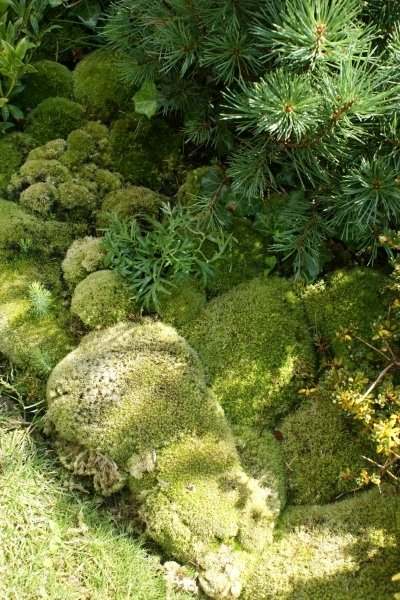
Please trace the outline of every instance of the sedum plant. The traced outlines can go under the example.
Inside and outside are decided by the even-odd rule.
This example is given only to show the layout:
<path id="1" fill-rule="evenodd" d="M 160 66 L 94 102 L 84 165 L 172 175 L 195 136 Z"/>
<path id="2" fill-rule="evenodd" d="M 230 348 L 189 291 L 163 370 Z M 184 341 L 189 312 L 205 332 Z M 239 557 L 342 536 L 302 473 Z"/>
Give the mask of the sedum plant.
<path id="1" fill-rule="evenodd" d="M 208 0 L 153 2 L 119 0 L 111 12 L 105 34 L 111 46 L 120 52 L 126 81 L 150 89 L 149 82 L 155 82 L 158 106 L 165 114 L 175 110 L 181 113 L 188 140 L 216 149 L 227 164 L 227 181 L 230 186 L 229 203 L 240 207 L 246 215 L 256 215 L 261 210 L 268 210 L 268 199 L 273 191 L 283 191 L 286 197 L 285 219 L 264 233 L 272 240 L 273 251 L 292 261 L 295 274 L 309 280 L 315 278 L 330 257 L 330 250 L 338 240 L 372 261 L 377 257 L 379 232 L 400 221 L 398 163 L 399 127 L 396 112 L 400 95 L 399 77 L 400 19 L 398 8 L 391 1 L 321 0 L 312 3 L 302 0 L 264 2 L 257 0 L 235 2 Z"/>

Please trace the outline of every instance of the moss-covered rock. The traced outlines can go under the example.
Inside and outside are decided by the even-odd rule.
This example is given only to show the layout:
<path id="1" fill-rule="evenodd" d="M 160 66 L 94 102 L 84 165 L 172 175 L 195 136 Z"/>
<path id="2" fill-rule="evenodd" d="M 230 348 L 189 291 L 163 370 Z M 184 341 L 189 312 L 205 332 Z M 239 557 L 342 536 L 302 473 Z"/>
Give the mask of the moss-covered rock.
<path id="1" fill-rule="evenodd" d="M 70 287 L 74 287 L 88 275 L 88 274 L 103 268 L 105 253 L 102 247 L 102 238 L 88 236 L 75 240 L 69 249 L 61 265 L 65 281 L 67 282 Z"/>
<path id="2" fill-rule="evenodd" d="M 79 179 L 59 184 L 57 191 L 58 192 L 59 212 L 62 214 L 72 214 L 79 220 L 92 213 L 97 208 L 99 200 L 95 192 L 91 191 L 85 184 L 85 182 Z"/>
<path id="3" fill-rule="evenodd" d="M 20 203 L 25 207 L 35 213 L 37 213 L 42 216 L 47 216 L 50 212 L 57 198 L 57 188 L 52 183 L 40 182 L 31 185 L 20 193 Z"/>
<path id="4" fill-rule="evenodd" d="M 253 279 L 210 301 L 197 320 L 182 329 L 191 344 L 199 353 L 209 370 L 214 392 L 231 420 L 239 425 L 261 423 L 265 426 L 274 424 L 299 402 L 299 391 L 313 372 L 314 358 L 311 336 L 306 324 L 302 304 L 294 295 L 290 283 L 286 280 L 275 277 L 261 279 Z"/>
<path id="5" fill-rule="evenodd" d="M 111 270 L 100 270 L 90 274 L 78 284 L 74 291 L 71 302 L 71 313 L 79 317 L 82 322 L 90 328 L 94 328 L 113 324 L 125 319 L 129 311 L 134 305 L 131 294 L 124 281 L 117 277 Z"/>
<path id="6" fill-rule="evenodd" d="M 85 336 L 78 348 L 57 365 L 48 381 L 48 419 L 53 425 L 61 441 L 70 442 L 64 448 L 64 461 L 76 472 L 94 476 L 94 483 L 102 493 L 109 493 L 121 487 L 127 481 L 148 533 L 171 555 L 179 560 L 196 564 L 200 573 L 200 584 L 211 598 L 226 599 L 238 598 L 249 566 L 271 535 L 279 507 L 278 493 L 266 481 L 263 487 L 241 469 L 233 439 L 222 412 L 206 385 L 202 366 L 196 354 L 174 330 L 157 321 L 145 320 L 140 323 L 121 323 L 111 328 Z"/>
<path id="7" fill-rule="evenodd" d="M 0 252 L 4 254 L 4 252 L 12 253 L 19 250 L 21 240 L 31 240 L 32 244 L 32 251 L 36 254 L 45 256 L 60 255 L 64 255 L 67 249 L 71 244 L 74 237 L 78 237 L 85 233 L 85 227 L 80 225 L 73 225 L 51 220 L 43 221 L 25 211 L 21 206 L 13 202 L 0 200 Z"/>
<path id="8" fill-rule="evenodd" d="M 206 295 L 199 282 L 191 280 L 182 283 L 177 287 L 172 289 L 170 295 L 161 294 L 159 301 L 160 302 L 159 313 L 164 322 L 171 324 L 179 329 L 181 327 L 185 325 L 189 325 L 199 314 L 206 304 Z"/>
<path id="9" fill-rule="evenodd" d="M 29 152 L 35 145 L 34 140 L 28 135 L 21 133 L 14 133 L 4 136 L 0 141 L 0 194 L 4 193 L 8 185 L 12 175 L 19 169 Z"/>
<path id="10" fill-rule="evenodd" d="M 68 332 L 67 323 L 69 314 L 58 297 L 58 292 L 60 288 L 60 274 L 57 263 L 40 263 L 30 258 L 13 260 L 0 255 L 0 353 L 6 356 L 17 366 L 28 368 L 40 374 L 49 370 L 67 353 L 73 348 L 74 344 Z M 37 314 L 32 308 L 32 302 L 29 295 L 30 287 L 33 282 L 39 282 L 44 286 L 51 287 L 53 300 L 51 310 L 43 315 Z"/>
<path id="11" fill-rule="evenodd" d="M 66 98 L 55 97 L 45 99 L 28 115 L 26 132 L 39 144 L 43 144 L 51 140 L 59 138 L 65 139 L 71 131 L 82 126 L 87 120 L 84 109 L 81 105 Z"/>
<path id="12" fill-rule="evenodd" d="M 320 340 L 321 344 L 329 346 L 329 351 L 336 357 L 347 363 L 357 364 L 365 351 L 365 347 L 351 341 L 344 343 L 336 335 L 346 329 L 352 331 L 362 338 L 368 340 L 371 334 L 373 323 L 382 312 L 382 293 L 388 281 L 387 277 L 377 271 L 367 268 L 356 268 L 351 270 L 340 270 L 335 272 L 326 282 L 322 281 L 307 287 L 304 294 L 305 305 L 310 325 Z"/>
<path id="13" fill-rule="evenodd" d="M 73 92 L 73 80 L 72 73 L 67 67 L 60 63 L 52 60 L 42 60 L 32 64 L 36 71 L 25 76 L 23 83 L 25 85 L 23 92 L 18 98 L 20 106 L 25 110 L 34 108 L 45 99 L 55 97 L 72 98 Z"/>
<path id="14" fill-rule="evenodd" d="M 135 89 L 126 83 L 121 82 L 122 77 L 119 68 L 118 56 L 108 51 L 99 50 L 90 54 L 80 61 L 74 71 L 74 94 L 77 101 L 84 105 L 91 118 L 98 119 L 108 122 L 117 117 L 120 111 L 129 111 L 132 106 L 132 99 Z"/>
<path id="15" fill-rule="evenodd" d="M 258 564 L 249 578 L 247 586 L 242 596 L 243 600 L 350 600 L 375 600 L 391 600 L 398 587 L 391 579 L 393 573 L 398 572 L 398 548 L 400 541 L 400 495 L 389 485 L 380 492 L 376 489 L 356 495 L 352 498 L 331 505 L 293 508 L 287 510 L 279 522 L 275 535 L 275 541 L 266 548 Z"/>
<path id="16" fill-rule="evenodd" d="M 263 274 L 265 267 L 265 259 L 267 255 L 267 246 L 265 242 L 265 238 L 254 230 L 250 221 L 245 218 L 234 218 L 230 229 L 233 239 L 231 246 L 224 254 L 222 260 L 218 262 L 214 269 L 214 275 L 207 284 L 207 288 L 210 294 L 215 295 L 225 292 L 242 282 Z"/>
<path id="17" fill-rule="evenodd" d="M 355 480 L 366 463 L 362 456 L 374 457 L 373 445 L 354 428 L 351 420 L 340 407 L 333 403 L 331 399 L 320 397 L 304 402 L 296 412 L 286 417 L 280 428 L 282 435 L 282 450 L 287 468 L 287 478 L 290 502 L 297 504 L 320 504 L 334 501 L 336 497 L 352 490 L 356 487 Z"/>
<path id="18" fill-rule="evenodd" d="M 147 118 L 133 115 L 114 121 L 112 128 L 110 140 L 111 146 L 111 157 L 114 170 L 122 174 L 127 181 L 136 185 L 144 185 L 156 190 L 163 190 L 176 185 L 176 177 L 180 167 L 182 137 L 171 129 L 165 121 L 155 118 L 148 120 Z"/>
<path id="19" fill-rule="evenodd" d="M 162 195 L 147 188 L 138 186 L 130 186 L 108 193 L 104 199 L 98 217 L 98 225 L 102 227 L 106 226 L 109 220 L 107 216 L 109 212 L 116 215 L 121 219 L 125 219 L 141 213 L 156 218 L 159 212 L 161 203 L 164 198 Z"/>

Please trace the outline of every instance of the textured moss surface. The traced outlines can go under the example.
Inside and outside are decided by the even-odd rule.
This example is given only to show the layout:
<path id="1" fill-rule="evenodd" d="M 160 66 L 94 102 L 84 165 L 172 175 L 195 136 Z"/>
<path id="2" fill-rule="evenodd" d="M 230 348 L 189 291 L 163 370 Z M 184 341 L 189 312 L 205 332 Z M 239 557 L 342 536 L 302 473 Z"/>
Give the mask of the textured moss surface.
<path id="1" fill-rule="evenodd" d="M 105 196 L 98 217 L 98 225 L 102 227 L 106 226 L 109 221 L 108 213 L 116 214 L 120 219 L 132 217 L 139 214 L 144 214 L 156 218 L 159 213 L 161 202 L 167 199 L 160 194 L 148 188 L 139 186 L 130 186 L 125 188 L 111 192 Z"/>
<path id="2" fill-rule="evenodd" d="M 343 270 L 337 271 L 325 282 L 320 282 L 307 288 L 304 295 L 305 305 L 310 325 L 321 338 L 323 342 L 328 344 L 334 356 L 343 360 L 357 363 L 360 355 L 356 344 L 351 343 L 345 344 L 337 339 L 337 334 L 344 329 L 353 331 L 366 340 L 370 337 L 372 324 L 382 312 L 382 304 L 381 299 L 383 288 L 388 282 L 388 278 L 373 269 L 363 268 L 357 268 L 350 270 Z"/>
<path id="3" fill-rule="evenodd" d="M 4 193 L 13 173 L 16 172 L 24 161 L 29 151 L 34 147 L 35 143 L 31 137 L 25 134 L 19 133 L 13 133 L 5 136 L 0 139 L 0 194 Z"/>
<path id="4" fill-rule="evenodd" d="M 70 247 L 61 265 L 65 281 L 67 282 L 70 287 L 74 287 L 89 274 L 102 268 L 105 254 L 102 248 L 102 238 L 98 238 L 90 236 L 76 239 Z"/>
<path id="5" fill-rule="evenodd" d="M 392 600 L 394 592 L 399 588 L 391 580 L 392 575 L 398 571 L 398 545 L 400 541 L 400 496 L 390 487 L 386 487 L 381 495 L 377 489 L 356 495 L 352 498 L 331 505 L 293 508 L 287 509 L 275 533 L 275 540 L 264 552 L 262 558 L 249 579 L 248 585 L 243 596 L 243 600 L 353 600 Z"/>
<path id="6" fill-rule="evenodd" d="M 100 50 L 90 54 L 80 61 L 74 71 L 74 93 L 76 100 L 84 105 L 89 115 L 93 118 L 108 122 L 118 116 L 119 111 L 127 111 L 132 108 L 132 99 L 135 89 L 125 83 L 121 82 L 121 76 L 118 66 L 118 56 L 104 50 Z"/>
<path id="7" fill-rule="evenodd" d="M 90 274 L 78 284 L 74 291 L 71 302 L 71 313 L 79 317 L 84 324 L 91 328 L 111 325 L 125 319 L 130 309 L 134 307 L 130 292 L 123 280 L 117 277 L 112 271 L 106 270 L 100 270 Z"/>
<path id="8" fill-rule="evenodd" d="M 290 283 L 282 278 L 273 277 L 264 279 L 253 279 L 212 300 L 196 320 L 182 330 L 191 344 L 199 353 L 210 373 L 213 389 L 229 418 L 237 424 L 261 423 L 265 426 L 274 424 L 300 401 L 298 391 L 313 371 L 314 358 L 311 337 L 306 324 L 301 303 L 294 296 Z"/>
<path id="9" fill-rule="evenodd" d="M 164 322 L 171 324 L 178 328 L 189 324 L 198 316 L 201 310 L 205 307 L 206 301 L 206 297 L 205 292 L 200 283 L 192 280 L 183 283 L 177 287 L 172 289 L 170 295 L 162 294 L 160 297 L 160 304 L 159 313 Z"/>
<path id="10" fill-rule="evenodd" d="M 18 98 L 23 109 L 33 109 L 44 100 L 51 97 L 63 97 L 71 99 L 73 94 L 73 81 L 72 74 L 67 67 L 60 63 L 50 60 L 42 60 L 32 64 L 36 71 L 33 73 L 29 73 L 25 78 L 23 82 L 25 87 L 22 93 Z"/>
<path id="11" fill-rule="evenodd" d="M 28 115 L 26 132 L 39 144 L 43 144 L 54 139 L 61 138 L 65 139 L 71 131 L 78 128 L 84 124 L 87 119 L 85 115 L 84 109 L 81 105 L 66 98 L 58 97 L 45 99 Z"/>

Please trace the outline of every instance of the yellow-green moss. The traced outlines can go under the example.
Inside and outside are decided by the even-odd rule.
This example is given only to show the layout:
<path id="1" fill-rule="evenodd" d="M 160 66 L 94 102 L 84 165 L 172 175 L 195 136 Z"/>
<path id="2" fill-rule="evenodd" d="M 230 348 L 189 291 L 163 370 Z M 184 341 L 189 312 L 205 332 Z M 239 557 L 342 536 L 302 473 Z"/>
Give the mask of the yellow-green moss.
<path id="1" fill-rule="evenodd" d="M 99 200 L 95 193 L 89 190 L 84 181 L 77 179 L 77 180 L 61 183 L 58 187 L 58 192 L 59 212 L 64 215 L 73 214 L 76 219 L 82 219 L 91 214 L 97 207 Z"/>
<path id="2" fill-rule="evenodd" d="M 31 137 L 22 133 L 13 133 L 4 136 L 0 140 L 0 194 L 2 194 L 6 189 L 11 177 L 19 168 L 24 161 L 29 151 L 34 147 L 35 143 Z"/>
<path id="3" fill-rule="evenodd" d="M 27 158 L 27 161 L 34 160 L 59 160 L 64 153 L 66 148 L 66 141 L 62 139 L 57 139 L 49 141 L 45 144 L 34 149 L 30 152 Z"/>
<path id="4" fill-rule="evenodd" d="M 118 67 L 118 56 L 108 51 L 100 50 L 90 54 L 80 61 L 74 71 L 74 93 L 76 100 L 84 105 L 89 115 L 93 118 L 108 122 L 117 117 L 120 111 L 128 111 L 132 106 L 132 99 L 135 89 L 126 83 L 121 82 L 122 76 Z"/>
<path id="5" fill-rule="evenodd" d="M 400 495 L 389 485 L 380 493 L 378 489 L 360 493 L 352 498 L 330 505 L 287 509 L 276 530 L 274 543 L 266 548 L 261 559 L 251 575 L 242 600 L 350 600 L 391 600 L 398 588 L 391 580 L 392 575 L 398 571 L 398 548 L 400 541 Z"/>
<path id="6" fill-rule="evenodd" d="M 334 501 L 336 497 L 357 487 L 355 479 L 367 464 L 361 455 L 374 456 L 373 444 L 361 435 L 360 431 L 354 430 L 353 423 L 340 407 L 334 404 L 330 398 L 317 397 L 304 402 L 296 412 L 286 417 L 280 428 L 282 435 L 282 451 L 285 460 L 289 499 L 293 504 L 320 504 Z"/>
<path id="7" fill-rule="evenodd" d="M 51 140 L 59 138 L 65 139 L 71 131 L 82 126 L 87 119 L 85 115 L 84 109 L 81 105 L 66 98 L 55 97 L 45 99 L 28 115 L 26 132 L 39 144 L 43 144 Z"/>
<path id="8" fill-rule="evenodd" d="M 310 326 L 323 344 L 328 344 L 333 355 L 345 361 L 358 362 L 360 357 L 359 351 L 364 352 L 365 348 L 360 348 L 352 342 L 344 343 L 338 339 L 337 334 L 345 329 L 353 331 L 366 340 L 370 337 L 372 324 L 382 312 L 382 293 L 389 279 L 377 271 L 367 268 L 353 268 L 355 269 L 336 271 L 326 282 L 322 281 L 307 287 L 304 294 L 305 305 Z"/>
<path id="9" fill-rule="evenodd" d="M 170 295 L 161 294 L 159 300 L 160 304 L 159 313 L 164 322 L 171 324 L 178 328 L 190 324 L 199 314 L 206 304 L 206 295 L 199 282 L 188 280 L 177 287 L 172 289 Z"/>
<path id="10" fill-rule="evenodd" d="M 86 237 L 75 240 L 68 250 L 66 255 L 61 265 L 65 281 L 67 282 L 70 287 L 74 287 L 89 274 L 103 267 L 105 253 L 102 247 L 102 238 L 86 236 Z"/>
<path id="11" fill-rule="evenodd" d="M 57 160 L 35 159 L 28 159 L 21 167 L 19 171 L 12 176 L 8 189 L 8 194 L 12 197 L 18 196 L 19 192 L 31 185 L 40 182 L 55 184 L 63 183 L 71 179 L 71 175 L 68 169 Z"/>
<path id="12" fill-rule="evenodd" d="M 306 324 L 301 302 L 296 300 L 289 281 L 276 277 L 248 281 L 209 302 L 197 320 L 182 329 L 191 344 L 199 353 L 210 373 L 213 389 L 227 414 L 235 424 L 261 423 L 265 426 L 273 424 L 299 402 L 299 390 L 313 371 L 314 357 L 311 337 Z"/>
<path id="13" fill-rule="evenodd" d="M 234 218 L 229 232 L 232 233 L 234 239 L 228 251 L 223 255 L 223 259 L 219 261 L 214 269 L 214 275 L 210 280 L 207 286 L 208 290 L 213 296 L 229 290 L 240 283 L 262 274 L 265 268 L 265 259 L 267 255 L 267 247 L 265 242 L 265 238 L 254 230 L 250 221 L 245 218 Z"/>
<path id="14" fill-rule="evenodd" d="M 107 166 L 109 161 L 109 133 L 107 127 L 99 123 L 90 121 L 81 128 L 73 131 L 67 136 L 67 149 L 62 158 L 62 162 L 69 168 L 78 168 L 87 162 L 92 162 L 99 166 Z"/>
<path id="15" fill-rule="evenodd" d="M 42 60 L 32 64 L 36 71 L 26 75 L 23 81 L 24 87 L 23 93 L 18 98 L 21 106 L 24 110 L 35 108 L 39 103 L 48 98 L 53 97 L 59 97 L 72 98 L 73 92 L 73 80 L 71 71 L 64 65 L 52 60 Z"/>
<path id="16" fill-rule="evenodd" d="M 180 169 L 181 151 L 181 137 L 169 127 L 165 121 L 155 118 L 149 120 L 145 117 L 131 115 L 113 122 L 110 139 L 111 149 L 111 158 L 114 169 L 123 175 L 126 180 L 132 184 L 148 186 L 152 189 L 158 190 L 175 186 L 177 173 Z"/>
<path id="17" fill-rule="evenodd" d="M 79 317 L 84 324 L 91 328 L 111 325 L 125 319 L 130 309 L 134 307 L 130 292 L 125 283 L 111 271 L 107 270 L 100 270 L 90 274 L 78 284 L 74 291 L 71 302 L 71 313 Z"/>
<path id="18" fill-rule="evenodd" d="M 21 192 L 20 197 L 20 203 L 26 208 L 42 216 L 47 216 L 50 212 L 57 198 L 57 190 L 53 184 L 44 182 L 39 182 L 29 186 L 29 187 Z"/>
<path id="19" fill-rule="evenodd" d="M 101 227 L 107 226 L 108 220 L 107 214 L 111 213 L 116 215 L 121 219 L 129 218 L 140 213 L 154 217 L 158 215 L 161 203 L 164 198 L 162 195 L 147 188 L 138 186 L 131 186 L 111 192 L 105 196 L 98 217 L 98 225 Z"/>
<path id="20" fill-rule="evenodd" d="M 122 186 L 121 178 L 119 174 L 106 169 L 98 168 L 95 163 L 88 163 L 81 168 L 78 172 L 78 177 L 82 178 L 92 183 L 101 195 L 102 197 L 110 192 L 117 190 Z"/>

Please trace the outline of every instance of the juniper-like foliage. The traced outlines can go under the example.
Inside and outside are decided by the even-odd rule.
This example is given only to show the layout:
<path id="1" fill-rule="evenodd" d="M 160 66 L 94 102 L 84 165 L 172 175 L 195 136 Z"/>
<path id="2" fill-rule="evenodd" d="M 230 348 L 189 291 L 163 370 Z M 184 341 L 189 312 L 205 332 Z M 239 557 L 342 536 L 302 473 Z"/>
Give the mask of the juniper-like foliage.
<path id="1" fill-rule="evenodd" d="M 159 105 L 164 112 L 178 111 L 182 114 L 188 139 L 198 144 L 207 144 L 217 152 L 228 167 L 227 176 L 231 184 L 230 202 L 244 208 L 244 213 L 254 215 L 273 191 L 282 191 L 287 199 L 278 228 L 268 234 L 273 236 L 273 250 L 292 260 L 297 274 L 312 278 L 321 270 L 333 241 L 347 244 L 370 260 L 376 258 L 379 234 L 388 227 L 400 228 L 400 175 L 399 168 L 400 122 L 396 115 L 400 100 L 400 4 L 392 0 L 318 0 L 311 2 L 304 0 L 152 0 L 119 0 L 111 13 L 105 33 L 112 47 L 121 52 L 125 79 L 139 86 L 150 80 L 157 85 Z"/>

